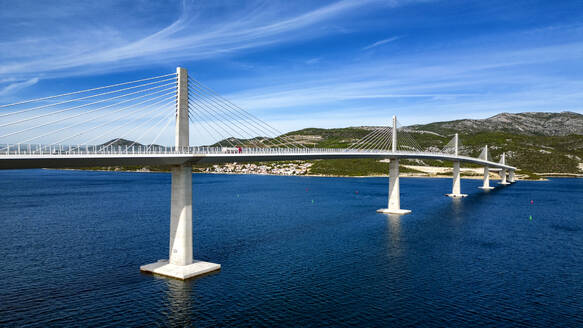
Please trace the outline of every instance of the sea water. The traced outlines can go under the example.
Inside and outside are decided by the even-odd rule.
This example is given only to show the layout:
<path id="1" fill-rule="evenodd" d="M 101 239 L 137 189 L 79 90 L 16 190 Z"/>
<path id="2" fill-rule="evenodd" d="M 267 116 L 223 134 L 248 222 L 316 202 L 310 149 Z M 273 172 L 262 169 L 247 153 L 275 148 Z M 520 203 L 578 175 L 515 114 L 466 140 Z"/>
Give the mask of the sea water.
<path id="1" fill-rule="evenodd" d="M 478 189 L 481 180 L 462 180 L 462 192 L 470 194 L 465 199 L 451 199 L 443 195 L 451 191 L 451 179 L 401 178 L 401 207 L 413 212 L 403 216 L 379 214 L 376 209 L 386 207 L 388 178 L 340 178 L 194 174 L 193 179 L 194 258 L 221 264 L 222 271 L 185 282 L 141 273 L 138 266 L 168 258 L 170 195 L 170 175 L 166 173 L 139 173 L 43 170 L 0 171 L 0 326 L 125 326 L 319 326 L 512 327 L 583 326 L 583 179 L 553 179 L 543 182 L 522 181 L 487 192 Z"/>

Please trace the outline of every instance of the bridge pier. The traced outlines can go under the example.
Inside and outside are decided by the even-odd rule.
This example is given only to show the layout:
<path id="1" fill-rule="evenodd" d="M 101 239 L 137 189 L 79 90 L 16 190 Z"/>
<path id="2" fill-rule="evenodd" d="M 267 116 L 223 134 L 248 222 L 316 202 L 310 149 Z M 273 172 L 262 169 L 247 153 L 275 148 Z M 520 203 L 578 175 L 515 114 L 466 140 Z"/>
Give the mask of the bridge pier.
<path id="1" fill-rule="evenodd" d="M 485 166 L 484 169 L 483 185 L 480 187 L 478 188 L 485 190 L 491 190 L 495 188 L 493 187 L 491 187 L 489 181 L 489 167 Z"/>
<path id="2" fill-rule="evenodd" d="M 214 271 L 219 270 L 221 266 L 213 263 L 193 260 L 192 210 L 192 165 L 181 165 L 171 167 L 172 177 L 170 228 L 170 236 L 169 259 L 141 266 L 139 270 L 156 274 L 183 280 Z M 176 149 L 181 149 L 189 145 L 188 93 L 188 77 L 186 69 L 178 67 L 177 71 L 178 81 L 176 123 Z"/>
<path id="3" fill-rule="evenodd" d="M 507 182 L 507 180 L 506 176 L 507 170 L 504 168 L 502 168 L 500 172 L 501 181 L 500 182 L 501 185 L 506 185 L 511 184 Z M 506 164 L 505 159 L 505 153 L 502 153 L 501 158 L 501 163 L 505 165 Z"/>
<path id="4" fill-rule="evenodd" d="M 460 167 L 460 163 L 459 161 L 455 161 L 454 163 L 453 161 L 453 178 L 452 193 L 446 195 L 453 198 L 460 198 L 465 197 L 468 195 L 466 194 L 462 194 L 461 191 Z"/>
<path id="5" fill-rule="evenodd" d="M 379 209 L 376 211 L 380 213 L 391 214 L 399 214 L 399 215 L 411 213 L 411 210 L 401 209 L 400 206 L 399 166 L 399 159 L 391 159 L 389 165 L 389 178 L 388 201 L 388 208 Z"/>
<path id="6" fill-rule="evenodd" d="M 500 173 L 501 180 L 499 184 L 503 185 L 507 185 L 511 183 L 507 182 L 506 169 L 502 169 L 501 168 Z"/>
<path id="7" fill-rule="evenodd" d="M 203 274 L 220 269 L 220 265 L 207 262 L 193 260 L 192 208 L 192 168 L 190 165 L 172 166 L 172 187 L 171 200 L 170 233 L 169 260 L 160 260 L 157 262 L 141 266 L 139 270 L 178 279 L 185 280 Z"/>
<path id="8" fill-rule="evenodd" d="M 516 182 L 515 177 L 515 171 L 513 170 L 509 170 L 509 182 L 512 183 Z"/>

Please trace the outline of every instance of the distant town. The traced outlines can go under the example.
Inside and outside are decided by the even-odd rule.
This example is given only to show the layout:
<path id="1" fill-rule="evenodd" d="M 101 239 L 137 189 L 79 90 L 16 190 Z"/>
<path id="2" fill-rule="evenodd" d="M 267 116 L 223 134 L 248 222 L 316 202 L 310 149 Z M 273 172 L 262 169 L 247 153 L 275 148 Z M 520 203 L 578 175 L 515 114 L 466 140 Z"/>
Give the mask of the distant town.
<path id="1" fill-rule="evenodd" d="M 313 164 L 311 163 L 299 161 L 294 162 L 264 163 L 255 164 L 251 163 L 229 163 L 221 165 L 214 165 L 204 168 L 194 168 L 194 172 L 209 173 L 232 174 L 252 174 L 275 175 L 304 175 L 308 173 L 309 169 Z"/>

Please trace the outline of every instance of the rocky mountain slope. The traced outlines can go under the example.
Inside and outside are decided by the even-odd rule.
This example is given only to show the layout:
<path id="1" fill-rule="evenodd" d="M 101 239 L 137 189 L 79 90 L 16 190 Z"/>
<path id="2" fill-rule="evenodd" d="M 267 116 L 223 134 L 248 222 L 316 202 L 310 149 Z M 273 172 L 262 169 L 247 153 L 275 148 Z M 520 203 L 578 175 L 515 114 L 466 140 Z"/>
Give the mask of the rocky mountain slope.
<path id="1" fill-rule="evenodd" d="M 558 113 L 535 112 L 515 113 L 502 113 L 486 119 L 464 119 L 452 121 L 431 123 L 424 125 L 416 125 L 408 127 L 413 130 L 421 130 L 434 132 L 442 134 L 452 133 L 455 131 L 462 133 L 493 132 L 503 132 L 527 135 L 564 136 L 575 134 L 583 135 L 583 115 L 577 113 L 565 111 Z"/>

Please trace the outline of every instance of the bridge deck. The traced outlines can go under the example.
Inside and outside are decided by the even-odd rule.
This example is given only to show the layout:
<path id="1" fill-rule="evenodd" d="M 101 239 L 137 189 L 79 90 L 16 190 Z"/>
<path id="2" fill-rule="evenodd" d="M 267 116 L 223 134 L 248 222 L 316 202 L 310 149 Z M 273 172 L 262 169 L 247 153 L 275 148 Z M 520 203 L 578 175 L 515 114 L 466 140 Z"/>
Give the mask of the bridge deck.
<path id="1" fill-rule="evenodd" d="M 138 154 L 126 152 L 116 153 L 101 153 L 17 154 L 0 155 L 0 169 L 53 168 L 63 168 L 109 166 L 162 166 L 204 163 L 248 162 L 271 161 L 302 160 L 331 159 L 360 158 L 391 159 L 427 159 L 463 162 L 477 164 L 493 168 L 512 170 L 517 168 L 508 165 L 471 157 L 440 153 L 398 152 L 376 151 L 351 151 L 331 149 L 321 150 L 274 151 L 269 149 L 260 149 L 255 151 L 246 150 L 241 153 L 201 152 L 170 153 L 162 152 L 158 153 L 154 152 Z"/>

